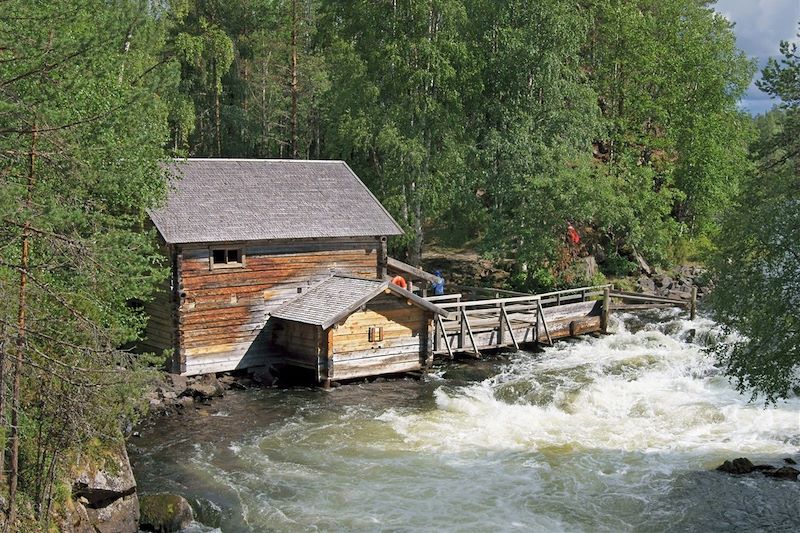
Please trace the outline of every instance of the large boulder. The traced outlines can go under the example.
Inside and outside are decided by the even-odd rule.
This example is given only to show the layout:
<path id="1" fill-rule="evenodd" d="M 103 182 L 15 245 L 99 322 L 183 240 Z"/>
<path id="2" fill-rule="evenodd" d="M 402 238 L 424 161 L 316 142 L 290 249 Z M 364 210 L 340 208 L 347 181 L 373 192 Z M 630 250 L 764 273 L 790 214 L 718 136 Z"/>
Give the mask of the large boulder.
<path id="1" fill-rule="evenodd" d="M 646 276 L 640 276 L 638 280 L 638 287 L 640 292 L 652 294 L 656 291 L 655 283 L 650 277 Z"/>
<path id="2" fill-rule="evenodd" d="M 145 530 L 166 533 L 179 531 L 189 526 L 194 521 L 194 514 L 191 506 L 186 499 L 179 495 L 164 493 L 158 494 L 142 495 L 140 499 L 140 527 Z"/>
<path id="3" fill-rule="evenodd" d="M 590 256 L 579 258 L 579 263 L 584 279 L 590 281 L 597 275 L 598 271 L 598 266 L 594 256 Z"/>
<path id="4" fill-rule="evenodd" d="M 74 530 L 81 531 L 85 529 L 105 533 L 138 532 L 137 522 L 139 517 L 135 480 L 124 443 L 121 441 L 104 447 L 99 446 L 93 452 L 85 454 L 77 459 L 73 472 L 73 498 L 76 502 L 74 516 L 78 523 Z M 88 524 L 82 523 L 88 519 Z"/>

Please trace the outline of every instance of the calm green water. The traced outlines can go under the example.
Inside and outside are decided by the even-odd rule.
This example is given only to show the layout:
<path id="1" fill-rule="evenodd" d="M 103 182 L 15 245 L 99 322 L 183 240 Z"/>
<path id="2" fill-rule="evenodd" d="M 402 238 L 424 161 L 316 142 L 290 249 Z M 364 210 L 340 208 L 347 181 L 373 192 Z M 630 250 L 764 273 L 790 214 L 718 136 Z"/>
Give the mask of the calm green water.
<path id="1" fill-rule="evenodd" d="M 170 491 L 211 501 L 222 510 L 222 531 L 619 531 L 800 530 L 800 484 L 757 477 L 731 477 L 710 470 L 727 458 L 746 456 L 756 461 L 779 463 L 782 456 L 800 458 L 800 398 L 767 410 L 737 395 L 700 347 L 715 337 L 714 324 L 704 318 L 691 322 L 672 312 L 617 318 L 615 335 L 563 342 L 538 354 L 523 352 L 485 362 L 443 366 L 425 381 L 403 380 L 349 385 L 327 392 L 316 389 L 235 391 L 194 415 L 164 419 L 131 443 L 130 450 L 140 492 Z"/>

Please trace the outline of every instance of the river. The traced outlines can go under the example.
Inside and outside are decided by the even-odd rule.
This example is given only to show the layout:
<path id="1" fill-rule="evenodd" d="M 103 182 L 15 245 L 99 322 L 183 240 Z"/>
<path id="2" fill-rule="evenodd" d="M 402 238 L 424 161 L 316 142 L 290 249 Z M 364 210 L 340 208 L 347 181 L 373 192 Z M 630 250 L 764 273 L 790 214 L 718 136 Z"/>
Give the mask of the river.
<path id="1" fill-rule="evenodd" d="M 425 380 L 399 379 L 346 385 L 329 391 L 305 388 L 238 390 L 191 415 L 163 419 L 131 441 L 130 452 L 140 492 L 167 491 L 205 500 L 207 505 L 221 510 L 221 531 L 619 531 L 800 530 L 800 483 L 774 480 L 759 475 L 736 477 L 712 471 L 724 460 L 742 456 L 778 465 L 784 457 L 800 458 L 800 398 L 767 409 L 738 394 L 702 348 L 719 337 L 714 323 L 703 317 L 691 322 L 676 310 L 638 314 L 618 314 L 613 323 L 615 334 L 564 341 L 536 353 L 522 351 L 481 361 L 440 365 Z"/>

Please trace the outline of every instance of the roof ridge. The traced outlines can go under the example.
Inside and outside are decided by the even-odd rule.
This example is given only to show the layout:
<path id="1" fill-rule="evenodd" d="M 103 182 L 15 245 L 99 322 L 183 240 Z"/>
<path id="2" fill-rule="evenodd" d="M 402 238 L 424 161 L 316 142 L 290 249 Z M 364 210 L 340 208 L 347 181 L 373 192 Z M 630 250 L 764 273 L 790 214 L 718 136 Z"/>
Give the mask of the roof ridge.
<path id="1" fill-rule="evenodd" d="M 303 159 L 261 158 L 187 158 L 175 157 L 171 159 L 176 162 L 187 161 L 198 161 L 213 162 L 217 161 L 222 162 L 292 162 L 308 163 L 310 162 L 317 163 L 345 163 L 344 160 L 336 159 Z"/>

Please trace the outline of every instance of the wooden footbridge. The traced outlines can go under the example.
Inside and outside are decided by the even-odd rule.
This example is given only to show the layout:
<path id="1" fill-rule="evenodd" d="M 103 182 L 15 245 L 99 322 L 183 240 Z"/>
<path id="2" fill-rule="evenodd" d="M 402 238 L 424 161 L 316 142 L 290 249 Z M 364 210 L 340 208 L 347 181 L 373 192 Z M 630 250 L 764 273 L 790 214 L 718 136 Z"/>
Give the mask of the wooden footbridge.
<path id="1" fill-rule="evenodd" d="M 448 312 L 447 316 L 437 316 L 434 324 L 433 355 L 447 355 L 451 358 L 460 353 L 479 358 L 482 350 L 512 347 L 518 350 L 521 344 L 551 344 L 557 339 L 599 332 L 606 333 L 611 309 L 635 310 L 678 306 L 688 308 L 693 319 L 696 308 L 696 292 L 686 299 L 673 299 L 650 294 L 615 291 L 613 285 L 600 285 L 538 294 L 527 294 L 495 289 L 470 288 L 471 292 L 481 293 L 488 298 L 466 300 L 463 293 L 429 297 L 425 299 Z"/>

